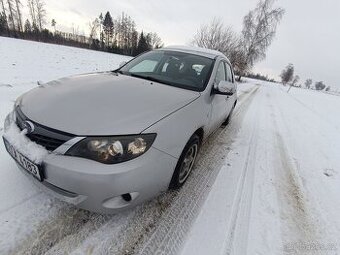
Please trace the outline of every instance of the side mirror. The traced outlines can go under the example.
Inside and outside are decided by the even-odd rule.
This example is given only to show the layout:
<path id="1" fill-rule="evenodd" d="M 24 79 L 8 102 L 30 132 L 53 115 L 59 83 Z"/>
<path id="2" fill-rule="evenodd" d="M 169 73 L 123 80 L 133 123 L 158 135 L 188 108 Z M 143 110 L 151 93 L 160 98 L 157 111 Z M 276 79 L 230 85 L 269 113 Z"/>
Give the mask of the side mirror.
<path id="1" fill-rule="evenodd" d="M 119 64 L 119 68 L 123 66 L 128 62 L 124 61 Z"/>
<path id="2" fill-rule="evenodd" d="M 214 92 L 215 94 L 228 95 L 230 96 L 234 94 L 235 92 L 235 85 L 233 83 L 225 81 L 220 81 L 218 85 L 214 88 Z"/>

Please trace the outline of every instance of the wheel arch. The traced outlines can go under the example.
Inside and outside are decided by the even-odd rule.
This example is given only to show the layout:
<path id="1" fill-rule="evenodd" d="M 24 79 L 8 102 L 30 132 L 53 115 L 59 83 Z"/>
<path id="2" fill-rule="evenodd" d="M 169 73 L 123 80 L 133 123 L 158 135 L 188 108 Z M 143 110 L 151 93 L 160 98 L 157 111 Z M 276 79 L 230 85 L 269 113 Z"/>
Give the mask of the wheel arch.
<path id="1" fill-rule="evenodd" d="M 204 139 L 204 128 L 202 127 L 198 128 L 193 134 L 193 135 L 197 135 L 198 136 L 200 140 L 200 144 L 202 144 L 202 142 Z"/>

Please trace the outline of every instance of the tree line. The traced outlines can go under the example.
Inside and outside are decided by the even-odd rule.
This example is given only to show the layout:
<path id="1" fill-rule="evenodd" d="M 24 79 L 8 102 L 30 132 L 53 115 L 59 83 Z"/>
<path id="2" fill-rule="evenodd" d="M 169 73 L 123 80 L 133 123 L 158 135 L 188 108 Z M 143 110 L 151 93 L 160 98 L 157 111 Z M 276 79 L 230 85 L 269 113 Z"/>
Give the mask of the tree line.
<path id="1" fill-rule="evenodd" d="M 243 19 L 243 27 L 240 33 L 235 32 L 231 26 L 225 26 L 220 19 L 215 18 L 208 24 L 203 24 L 194 36 L 191 44 L 201 47 L 218 50 L 226 55 L 229 59 L 234 68 L 235 72 L 239 75 L 239 81 L 243 75 L 244 76 L 251 75 L 251 71 L 256 62 L 263 60 L 266 56 L 266 52 L 275 37 L 277 27 L 285 12 L 284 8 L 278 7 L 274 7 L 275 0 L 260 0 L 254 9 L 249 11 Z"/>
<path id="2" fill-rule="evenodd" d="M 162 39 L 155 33 L 147 33 L 143 32 L 139 33 L 136 29 L 136 25 L 133 19 L 129 16 L 123 13 L 116 18 L 112 17 L 108 10 L 105 15 L 101 14 L 92 21 L 88 23 L 89 33 L 89 37 L 79 33 L 79 27 L 73 27 L 71 32 L 64 32 L 57 29 L 58 22 L 53 18 L 50 24 L 54 31 L 51 31 L 45 27 L 48 24 L 47 19 L 47 13 L 44 0 L 28 0 L 25 7 L 21 0 L 0 0 L 0 36 L 5 36 L 24 39 L 53 43 L 104 51 L 134 56 L 151 49 L 163 47 Z M 23 22 L 23 18 L 22 11 L 24 7 L 28 8 L 29 17 Z"/>
<path id="3" fill-rule="evenodd" d="M 89 23 L 90 33 L 90 39 L 92 48 L 99 49 L 104 49 L 111 52 L 118 52 L 126 55 L 130 55 L 134 56 L 151 49 L 164 47 L 161 38 L 155 33 L 144 33 L 143 31 L 139 34 L 136 29 L 136 25 L 132 18 L 124 13 L 114 19 L 108 11 L 104 16 L 101 14 L 91 22 Z"/>
<path id="4" fill-rule="evenodd" d="M 288 93 L 291 87 L 297 87 L 301 88 L 303 86 L 300 82 L 299 84 L 300 79 L 299 75 L 295 75 L 294 65 L 290 63 L 283 69 L 280 75 L 281 79 L 283 85 L 290 85 L 290 88 L 288 89 Z M 313 84 L 313 79 L 309 78 L 305 80 L 304 85 L 305 88 L 310 89 L 321 90 L 330 91 L 331 87 L 330 86 L 326 86 L 323 81 L 318 81 L 314 83 L 314 87 Z"/>

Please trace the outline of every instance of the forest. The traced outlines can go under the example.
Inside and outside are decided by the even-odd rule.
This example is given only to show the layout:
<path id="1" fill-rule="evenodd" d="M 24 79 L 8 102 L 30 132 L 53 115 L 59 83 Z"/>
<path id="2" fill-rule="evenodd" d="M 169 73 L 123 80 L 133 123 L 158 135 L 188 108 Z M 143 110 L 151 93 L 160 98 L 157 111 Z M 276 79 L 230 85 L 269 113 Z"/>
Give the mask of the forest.
<path id="1" fill-rule="evenodd" d="M 0 36 L 4 36 L 22 39 L 65 45 L 109 52 L 127 55 L 134 56 L 151 49 L 163 47 L 162 39 L 154 32 L 137 31 L 135 21 L 128 15 L 123 13 L 117 17 L 112 17 L 108 10 L 105 14 L 101 13 L 86 25 L 90 34 L 86 35 L 79 32 L 79 26 L 73 26 L 71 32 L 67 32 L 57 29 L 58 22 L 55 18 L 49 19 L 48 12 L 44 0 L 27 0 L 25 3 L 21 0 L 0 0 Z M 24 20 L 24 8 L 27 8 L 29 15 Z M 53 30 L 47 28 L 48 23 Z"/>

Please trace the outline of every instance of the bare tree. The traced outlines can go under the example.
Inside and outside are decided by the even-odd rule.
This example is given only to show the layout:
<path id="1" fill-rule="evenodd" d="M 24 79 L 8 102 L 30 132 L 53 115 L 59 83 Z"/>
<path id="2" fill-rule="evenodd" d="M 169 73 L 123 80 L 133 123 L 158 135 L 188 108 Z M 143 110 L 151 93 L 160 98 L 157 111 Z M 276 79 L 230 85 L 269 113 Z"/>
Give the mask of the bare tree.
<path id="1" fill-rule="evenodd" d="M 36 20 L 37 24 L 37 25 L 40 31 L 44 28 L 43 27 L 46 23 L 46 15 L 45 4 L 43 0 L 35 0 Z"/>
<path id="2" fill-rule="evenodd" d="M 294 74 L 294 68 L 293 64 L 288 64 L 284 70 L 282 71 L 280 76 L 282 81 L 283 85 L 285 85 L 291 81 L 292 81 Z"/>
<path id="3" fill-rule="evenodd" d="M 192 41 L 193 45 L 205 48 L 217 50 L 225 54 L 229 59 L 236 70 L 243 70 L 246 62 L 245 59 L 245 55 L 242 49 L 240 37 L 233 31 L 231 27 L 225 27 L 221 20 L 214 18 L 209 24 L 201 25 L 201 26 L 195 35 Z"/>
<path id="4" fill-rule="evenodd" d="M 36 27 L 37 25 L 36 13 L 36 9 L 34 0 L 28 0 L 29 15 L 30 13 L 32 27 Z"/>
<path id="5" fill-rule="evenodd" d="M 104 38 L 103 25 L 103 18 L 104 20 L 103 15 L 101 12 L 99 16 L 100 24 L 100 39 L 101 45 L 99 46 L 103 48 L 104 42 L 103 43 Z"/>
<path id="6" fill-rule="evenodd" d="M 8 16 L 6 14 L 6 10 L 4 2 L 4 0 L 0 0 L 2 9 L 2 13 L 6 16 Z"/>
<path id="7" fill-rule="evenodd" d="M 20 0 L 15 0 L 16 8 L 16 14 L 17 14 L 16 16 L 18 31 L 22 32 L 23 30 L 22 20 L 21 7 L 22 5 Z"/>
<path id="8" fill-rule="evenodd" d="M 308 89 L 310 89 L 311 86 L 313 81 L 311 80 L 313 79 L 307 79 L 305 82 L 305 87 Z"/>
<path id="9" fill-rule="evenodd" d="M 152 47 L 154 49 L 161 48 L 163 47 L 163 43 L 161 39 L 158 35 L 157 33 L 148 33 L 146 37 L 146 38 L 148 42 Z"/>
<path id="10" fill-rule="evenodd" d="M 240 71 L 243 73 L 252 68 L 255 63 L 265 58 L 267 48 L 269 47 L 275 36 L 277 26 L 281 19 L 284 13 L 284 8 L 273 8 L 273 4 L 276 0 L 260 0 L 255 9 L 250 11 L 244 18 L 243 23 L 242 37 L 242 41 L 243 49 L 245 53 L 246 63 L 245 69 Z"/>
<path id="11" fill-rule="evenodd" d="M 237 46 L 237 40 L 235 32 L 233 31 L 231 27 L 225 27 L 221 20 L 215 18 L 208 24 L 202 25 L 197 32 L 193 39 L 192 44 L 204 48 L 217 50 L 222 52 L 227 53 L 233 49 Z"/>
<path id="12" fill-rule="evenodd" d="M 12 30 L 16 30 L 16 26 L 15 22 L 16 16 L 16 9 L 15 11 L 13 0 L 7 0 L 9 16 L 8 17 L 8 24 L 10 29 Z"/>
<path id="13" fill-rule="evenodd" d="M 98 30 L 100 27 L 100 22 L 98 18 L 95 18 L 95 20 L 89 22 L 90 36 L 90 40 L 95 39 L 96 39 L 98 31 Z"/>
<path id="14" fill-rule="evenodd" d="M 297 86 L 297 84 L 300 79 L 299 75 L 295 75 L 291 83 L 291 86 L 295 86 L 293 87 Z"/>

